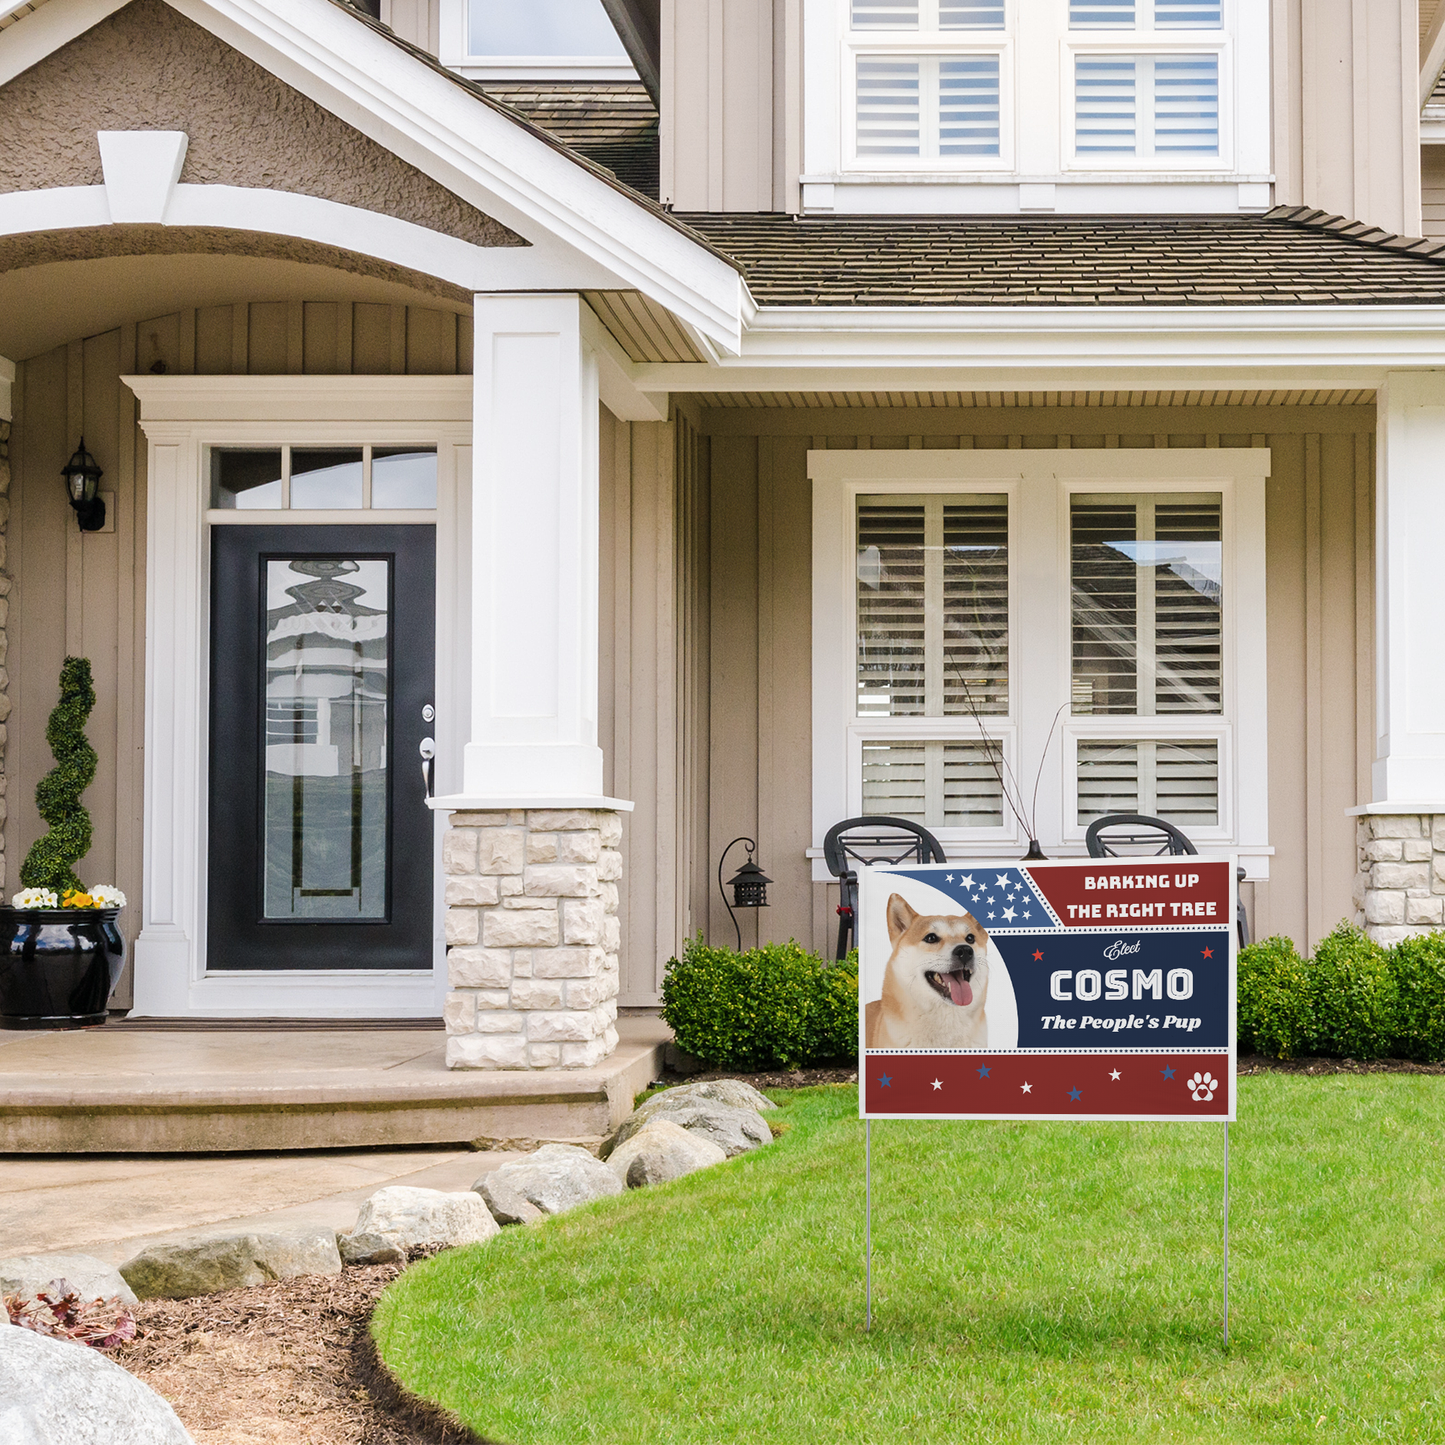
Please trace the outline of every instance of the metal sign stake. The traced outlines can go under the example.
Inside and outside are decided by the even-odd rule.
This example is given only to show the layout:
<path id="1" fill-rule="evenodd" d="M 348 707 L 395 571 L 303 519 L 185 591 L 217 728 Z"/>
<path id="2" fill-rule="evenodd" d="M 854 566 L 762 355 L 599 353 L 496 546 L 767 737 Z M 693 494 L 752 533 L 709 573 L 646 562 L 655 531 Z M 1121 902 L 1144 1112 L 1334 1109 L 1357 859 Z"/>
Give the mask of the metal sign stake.
<path id="1" fill-rule="evenodd" d="M 1224 1282 L 1223 1343 L 1227 1347 L 1229 1339 L 1229 1125 L 1227 1119 L 1224 1124 L 1224 1209 L 1223 1232 Z"/>
<path id="2" fill-rule="evenodd" d="M 871 1120 L 865 1120 L 865 1332 L 871 1332 Z"/>

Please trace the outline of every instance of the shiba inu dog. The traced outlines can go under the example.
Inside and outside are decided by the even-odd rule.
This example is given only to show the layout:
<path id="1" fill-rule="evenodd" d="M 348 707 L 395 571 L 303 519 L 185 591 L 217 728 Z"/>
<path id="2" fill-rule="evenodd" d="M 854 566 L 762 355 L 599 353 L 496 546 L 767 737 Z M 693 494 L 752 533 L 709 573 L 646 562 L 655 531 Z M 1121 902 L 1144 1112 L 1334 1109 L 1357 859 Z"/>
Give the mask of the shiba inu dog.
<path id="1" fill-rule="evenodd" d="M 871 1048 L 956 1048 L 985 1047 L 989 1041 L 985 1013 L 988 982 L 988 934 L 971 914 L 919 915 L 899 894 L 892 894 L 887 904 L 887 924 L 893 949 L 885 974 L 881 998 L 865 1006 L 866 1045 Z"/>

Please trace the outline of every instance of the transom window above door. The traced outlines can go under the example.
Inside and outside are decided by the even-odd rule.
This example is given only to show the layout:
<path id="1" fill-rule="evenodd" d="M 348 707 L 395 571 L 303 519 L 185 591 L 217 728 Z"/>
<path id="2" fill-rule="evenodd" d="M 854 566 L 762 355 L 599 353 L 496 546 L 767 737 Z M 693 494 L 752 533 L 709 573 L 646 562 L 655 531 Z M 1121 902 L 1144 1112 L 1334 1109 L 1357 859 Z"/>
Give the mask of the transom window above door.
<path id="1" fill-rule="evenodd" d="M 213 447 L 210 453 L 210 506 L 215 510 L 276 511 L 434 510 L 437 505 L 437 452 L 435 446 L 311 444 L 245 447 Z"/>

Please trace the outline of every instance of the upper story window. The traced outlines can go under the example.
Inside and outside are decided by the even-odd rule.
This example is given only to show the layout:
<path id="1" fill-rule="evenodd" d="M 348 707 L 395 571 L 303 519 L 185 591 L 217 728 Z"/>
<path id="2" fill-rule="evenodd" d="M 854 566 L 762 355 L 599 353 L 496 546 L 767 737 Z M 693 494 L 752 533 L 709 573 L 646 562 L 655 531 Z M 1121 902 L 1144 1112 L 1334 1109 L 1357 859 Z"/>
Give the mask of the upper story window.
<path id="1" fill-rule="evenodd" d="M 1007 156 L 1005 76 L 1009 49 L 1006 0 L 850 0 L 849 12 L 855 155 L 869 164 L 881 159 L 910 168 L 926 160 L 997 167 Z"/>
<path id="2" fill-rule="evenodd" d="M 600 0 L 441 0 L 442 60 L 470 77 L 485 79 L 636 79 L 636 74 L 616 30 Z"/>
<path id="3" fill-rule="evenodd" d="M 1196 184 L 1192 173 L 1211 173 L 1210 181 L 1269 181 L 1268 32 L 1260 13 L 1236 0 L 807 0 L 807 17 L 818 16 L 835 37 L 836 79 L 808 70 L 805 184 L 812 182 L 919 184 L 953 175 L 994 185 L 1006 174 L 1029 180 L 1115 183 L 1135 178 Z M 835 97 L 837 110 L 830 126 L 818 123 Z M 888 209 L 879 192 L 863 209 Z M 826 49 L 817 43 L 806 52 L 821 59 Z"/>

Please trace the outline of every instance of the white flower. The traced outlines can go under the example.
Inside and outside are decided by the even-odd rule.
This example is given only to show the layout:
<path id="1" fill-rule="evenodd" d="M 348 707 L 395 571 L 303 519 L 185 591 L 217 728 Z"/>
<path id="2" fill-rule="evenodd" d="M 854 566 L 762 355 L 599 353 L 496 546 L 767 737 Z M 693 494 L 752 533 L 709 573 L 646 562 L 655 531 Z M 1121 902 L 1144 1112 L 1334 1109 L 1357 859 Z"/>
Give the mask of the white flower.
<path id="1" fill-rule="evenodd" d="M 56 908 L 58 904 L 58 896 L 53 890 L 42 888 L 28 888 L 12 896 L 12 907 L 19 909 Z"/>
<path id="2" fill-rule="evenodd" d="M 126 906 L 126 897 L 119 889 L 111 885 L 94 885 L 87 890 L 96 907 L 107 908 L 122 908 Z"/>

